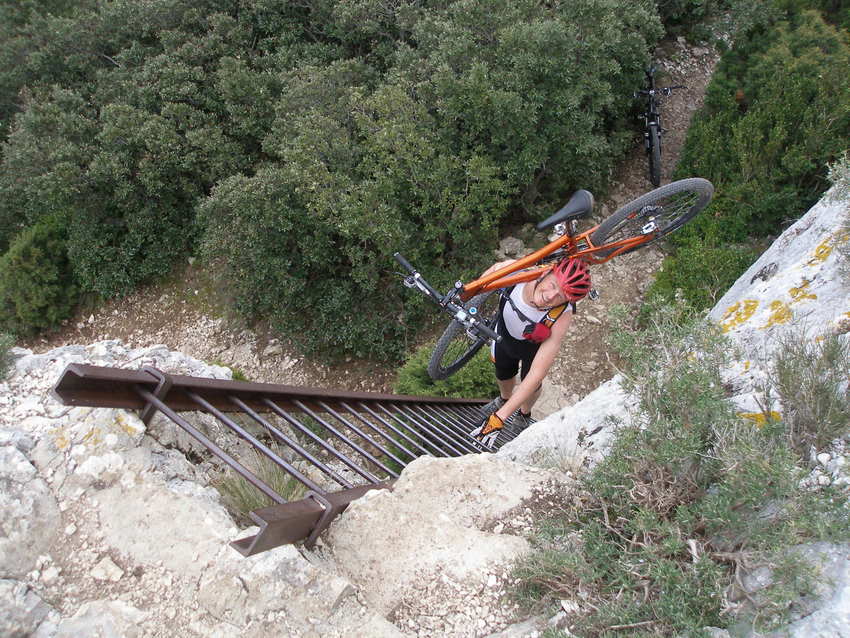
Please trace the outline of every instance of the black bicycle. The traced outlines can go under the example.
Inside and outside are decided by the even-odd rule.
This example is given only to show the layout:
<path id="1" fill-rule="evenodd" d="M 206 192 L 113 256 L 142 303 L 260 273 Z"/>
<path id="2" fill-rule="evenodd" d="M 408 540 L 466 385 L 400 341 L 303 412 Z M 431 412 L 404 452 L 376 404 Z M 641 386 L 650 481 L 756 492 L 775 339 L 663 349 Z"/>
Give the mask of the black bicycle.
<path id="1" fill-rule="evenodd" d="M 661 95 L 670 96 L 673 90 L 687 88 L 682 85 L 663 87 L 655 87 L 655 80 L 656 67 L 652 63 L 649 68 L 645 70 L 647 89 L 641 90 L 634 93 L 634 98 L 646 97 L 646 108 L 643 115 L 645 124 L 644 136 L 645 148 L 649 163 L 649 180 L 656 187 L 660 186 L 661 176 L 661 140 L 663 132 L 658 99 Z"/>

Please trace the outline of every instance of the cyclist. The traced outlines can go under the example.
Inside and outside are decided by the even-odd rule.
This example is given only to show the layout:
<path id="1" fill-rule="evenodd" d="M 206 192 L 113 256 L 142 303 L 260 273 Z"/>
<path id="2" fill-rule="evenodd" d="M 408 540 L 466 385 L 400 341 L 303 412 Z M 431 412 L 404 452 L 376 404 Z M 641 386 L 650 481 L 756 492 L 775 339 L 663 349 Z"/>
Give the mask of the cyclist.
<path id="1" fill-rule="evenodd" d="M 537 280 L 519 284 L 502 293 L 496 331 L 502 338 L 500 342 L 494 343 L 491 353 L 501 395 L 483 408 L 484 418 L 477 428 L 469 433 L 488 446 L 492 446 L 507 419 L 517 411 L 514 421 L 522 431 L 532 423 L 531 410 L 542 389 L 542 383 L 552 365 L 570 325 L 575 308 L 575 303 L 587 295 L 591 288 L 589 268 L 583 260 L 576 258 L 566 258 Z M 493 264 L 484 274 L 484 276 L 515 261 L 509 260 Z M 520 383 L 516 385 L 516 376 L 519 371 Z"/>

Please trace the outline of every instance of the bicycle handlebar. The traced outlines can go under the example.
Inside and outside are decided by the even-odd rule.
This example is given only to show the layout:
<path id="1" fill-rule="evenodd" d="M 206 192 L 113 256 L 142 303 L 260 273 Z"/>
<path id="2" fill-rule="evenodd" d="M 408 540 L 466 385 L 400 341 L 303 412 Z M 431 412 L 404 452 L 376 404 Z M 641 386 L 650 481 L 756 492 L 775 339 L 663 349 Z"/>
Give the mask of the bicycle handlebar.
<path id="1" fill-rule="evenodd" d="M 684 85 L 673 85 L 675 86 L 664 87 L 660 87 L 653 90 L 647 90 L 643 89 L 633 92 L 633 97 L 655 95 L 661 94 L 667 96 L 671 95 L 672 90 L 677 89 L 683 89 L 688 88 Z"/>
<path id="2" fill-rule="evenodd" d="M 495 331 L 475 317 L 475 310 L 468 310 L 452 300 L 459 289 L 459 287 L 443 296 L 433 288 L 421 275 L 400 253 L 396 252 L 392 257 L 410 274 L 405 279 L 405 286 L 414 287 L 427 296 L 455 319 L 466 327 L 468 331 L 479 337 L 482 335 L 498 342 L 502 339 Z"/>

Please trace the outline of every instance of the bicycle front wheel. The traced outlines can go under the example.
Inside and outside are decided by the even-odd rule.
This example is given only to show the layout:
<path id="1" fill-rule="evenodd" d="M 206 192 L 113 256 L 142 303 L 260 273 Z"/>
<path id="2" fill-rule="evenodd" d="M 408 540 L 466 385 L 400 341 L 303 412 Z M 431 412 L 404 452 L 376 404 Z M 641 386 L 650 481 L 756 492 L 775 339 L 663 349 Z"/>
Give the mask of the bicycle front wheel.
<path id="1" fill-rule="evenodd" d="M 435 380 L 446 379 L 468 363 L 477 352 L 487 343 L 488 339 L 481 337 L 473 338 L 467 335 L 465 326 L 456 320 L 452 321 L 438 340 L 427 368 L 429 376 Z M 468 309 L 476 307 L 478 318 L 486 323 L 490 327 L 494 329 L 498 313 L 499 295 L 495 290 L 474 296 L 463 306 Z"/>
<path id="2" fill-rule="evenodd" d="M 621 254 L 635 250 L 655 241 L 678 229 L 707 206 L 713 195 L 714 187 L 709 181 L 702 178 L 688 178 L 665 185 L 641 196 L 622 207 L 602 222 L 590 237 L 593 245 L 604 247 L 596 254 L 601 257 L 609 257 L 617 248 L 605 249 L 604 245 L 636 237 L 650 236 L 649 240 Z"/>
<path id="3" fill-rule="evenodd" d="M 657 187 L 660 185 L 661 175 L 661 140 L 659 126 L 650 126 L 649 135 L 649 177 L 652 184 Z"/>

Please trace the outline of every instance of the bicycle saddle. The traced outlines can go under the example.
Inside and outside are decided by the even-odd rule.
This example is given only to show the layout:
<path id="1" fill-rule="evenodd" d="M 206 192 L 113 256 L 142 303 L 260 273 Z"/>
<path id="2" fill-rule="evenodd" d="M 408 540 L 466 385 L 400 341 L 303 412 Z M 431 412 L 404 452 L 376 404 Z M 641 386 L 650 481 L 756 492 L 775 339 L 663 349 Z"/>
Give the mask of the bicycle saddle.
<path id="1" fill-rule="evenodd" d="M 586 217 L 592 211 L 594 204 L 594 200 L 592 194 L 588 191 L 583 189 L 574 193 L 568 202 L 558 211 L 543 221 L 537 224 L 537 230 L 543 230 L 559 223 L 574 219 Z"/>

